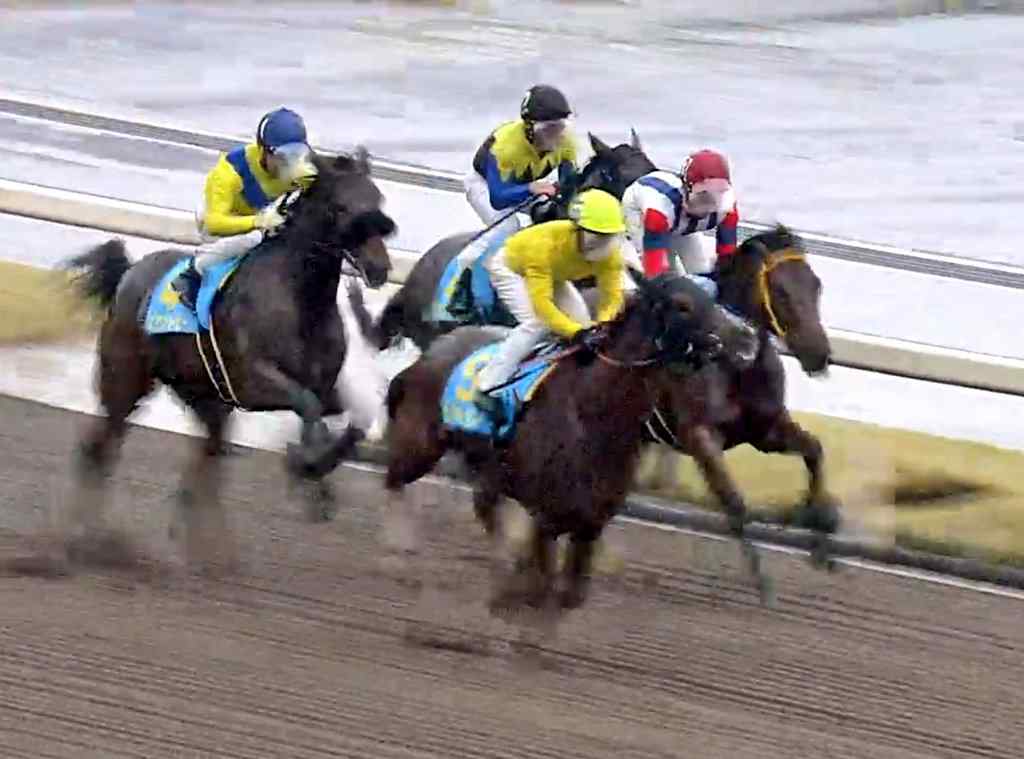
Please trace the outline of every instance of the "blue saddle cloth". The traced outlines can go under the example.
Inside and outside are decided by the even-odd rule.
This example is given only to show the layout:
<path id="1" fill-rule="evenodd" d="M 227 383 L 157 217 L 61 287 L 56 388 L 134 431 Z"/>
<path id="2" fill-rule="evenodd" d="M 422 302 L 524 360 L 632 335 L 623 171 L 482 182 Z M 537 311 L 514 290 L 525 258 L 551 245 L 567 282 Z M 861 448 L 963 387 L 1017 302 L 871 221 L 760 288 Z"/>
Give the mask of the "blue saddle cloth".
<path id="1" fill-rule="evenodd" d="M 214 299 L 217 294 L 235 272 L 241 261 L 248 253 L 227 259 L 209 268 L 203 276 L 196 301 L 196 313 L 182 304 L 178 294 L 171 285 L 176 278 L 190 263 L 192 257 L 186 257 L 174 265 L 157 283 L 149 299 L 143 324 L 146 334 L 161 334 L 178 333 L 193 334 L 209 329 Z"/>
<path id="2" fill-rule="evenodd" d="M 508 312 L 498 297 L 485 266 L 488 260 L 497 253 L 510 235 L 510 230 L 499 227 L 484 233 L 484 240 L 476 239 L 468 245 L 484 245 L 480 254 L 468 267 L 461 267 L 457 256 L 450 261 L 440 278 L 430 310 L 429 322 L 454 322 L 466 324 L 514 326 L 518 323 Z"/>
<path id="3" fill-rule="evenodd" d="M 563 347 L 556 343 L 547 343 L 531 354 L 503 388 L 493 391 L 489 394 L 499 401 L 496 419 L 474 403 L 473 398 L 476 374 L 493 358 L 500 344 L 500 340 L 477 349 L 456 366 L 450 375 L 441 399 L 442 423 L 450 429 L 505 441 L 512 439 L 516 423 L 536 391 L 556 365 L 556 355 Z"/>

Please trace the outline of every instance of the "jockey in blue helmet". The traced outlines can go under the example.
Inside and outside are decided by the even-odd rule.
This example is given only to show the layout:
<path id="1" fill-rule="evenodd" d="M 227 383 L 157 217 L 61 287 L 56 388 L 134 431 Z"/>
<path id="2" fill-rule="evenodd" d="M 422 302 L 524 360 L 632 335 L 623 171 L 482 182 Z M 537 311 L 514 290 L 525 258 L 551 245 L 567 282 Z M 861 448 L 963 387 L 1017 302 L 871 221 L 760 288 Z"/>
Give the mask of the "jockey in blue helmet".
<path id="1" fill-rule="evenodd" d="M 287 192 L 304 187 L 315 177 L 316 171 L 304 121 L 300 115 L 286 108 L 280 108 L 264 115 L 257 128 L 256 142 L 240 146 L 221 156 L 206 178 L 204 194 L 196 218 L 203 245 L 190 266 L 173 283 L 183 304 L 193 309 L 202 274 L 212 265 L 246 252 L 262 240 L 264 233 L 274 230 L 285 220 L 276 207 L 276 201 Z"/>

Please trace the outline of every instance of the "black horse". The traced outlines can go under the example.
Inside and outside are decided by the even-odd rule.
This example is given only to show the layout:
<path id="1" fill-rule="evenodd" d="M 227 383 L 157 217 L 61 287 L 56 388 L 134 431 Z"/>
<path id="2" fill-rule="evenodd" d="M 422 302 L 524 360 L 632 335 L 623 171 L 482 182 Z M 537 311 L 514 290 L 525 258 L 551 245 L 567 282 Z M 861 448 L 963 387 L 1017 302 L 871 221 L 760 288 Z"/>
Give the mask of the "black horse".
<path id="1" fill-rule="evenodd" d="M 127 419 L 158 380 L 169 387 L 198 416 L 208 435 L 196 445 L 194 459 L 184 476 L 180 498 L 190 556 L 196 552 L 204 504 L 222 529 L 223 517 L 218 501 L 219 461 L 229 417 L 237 406 L 252 411 L 293 410 L 302 420 L 301 446 L 289 446 L 288 466 L 293 474 L 321 484 L 320 497 L 330 496 L 321 478 L 333 469 L 361 436 L 351 429 L 336 438 L 329 433 L 322 417 L 343 412 L 335 384 L 346 354 L 346 337 L 336 298 L 344 262 L 352 265 L 374 289 L 386 283 L 391 264 L 384 240 L 395 231 L 395 223 L 381 211 L 382 195 L 373 181 L 367 152 L 360 147 L 353 155 L 317 159 L 318 177 L 287 207 L 285 224 L 246 256 L 219 297 L 202 357 L 195 334 L 147 335 L 139 317 L 160 278 L 188 253 L 177 250 L 157 250 L 131 265 L 121 240 L 113 239 L 69 261 L 68 267 L 81 270 L 77 282 L 86 297 L 94 297 L 109 310 L 98 339 L 98 392 L 106 414 L 80 444 L 77 471 L 77 520 L 94 528 L 101 513 L 104 481 L 125 433 Z M 213 383 L 207 365 L 217 348 L 227 375 L 220 384 L 229 388 L 229 401 Z"/>
<path id="2" fill-rule="evenodd" d="M 367 337 L 381 349 L 385 349 L 395 340 L 403 336 L 411 339 L 422 351 L 438 336 L 460 325 L 454 318 L 449 322 L 435 322 L 427 318 L 440 280 L 448 264 L 479 232 L 475 231 L 456 234 L 442 239 L 419 258 L 401 288 L 389 301 Z M 612 148 L 592 134 L 590 140 L 594 155 L 583 168 L 574 187 L 563 189 L 553 202 L 544 203 L 536 213 L 530 213 L 536 223 L 566 217 L 571 198 L 586 189 L 597 188 L 607 191 L 620 199 L 629 185 L 657 168 L 643 152 L 637 133 L 631 132 L 631 141 Z"/>

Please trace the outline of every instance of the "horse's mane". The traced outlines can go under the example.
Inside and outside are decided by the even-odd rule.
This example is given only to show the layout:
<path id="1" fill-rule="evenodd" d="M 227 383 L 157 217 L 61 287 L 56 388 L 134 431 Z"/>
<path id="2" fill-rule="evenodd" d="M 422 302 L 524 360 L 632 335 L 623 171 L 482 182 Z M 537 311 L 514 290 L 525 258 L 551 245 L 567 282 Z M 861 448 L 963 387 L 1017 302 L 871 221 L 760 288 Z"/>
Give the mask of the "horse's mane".
<path id="1" fill-rule="evenodd" d="M 752 262 L 760 263 L 770 253 L 788 248 L 793 248 L 801 251 L 805 250 L 804 243 L 799 236 L 783 224 L 779 223 L 772 229 L 753 235 L 742 242 L 734 255 L 720 258 L 716 266 L 716 270 L 719 276 L 725 278 L 735 276 L 747 270 Z"/>

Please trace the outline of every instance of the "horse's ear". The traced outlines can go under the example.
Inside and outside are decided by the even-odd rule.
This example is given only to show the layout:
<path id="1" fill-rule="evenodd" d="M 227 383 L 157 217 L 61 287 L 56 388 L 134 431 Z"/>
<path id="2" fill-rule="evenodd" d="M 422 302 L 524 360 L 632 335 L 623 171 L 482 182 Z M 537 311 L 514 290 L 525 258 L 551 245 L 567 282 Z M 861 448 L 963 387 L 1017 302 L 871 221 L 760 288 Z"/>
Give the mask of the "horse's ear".
<path id="1" fill-rule="evenodd" d="M 612 148 L 605 143 L 592 133 L 588 132 L 590 142 L 595 154 L 599 156 L 608 154 L 612 152 Z"/>
<path id="2" fill-rule="evenodd" d="M 355 150 L 352 157 L 357 171 L 362 174 L 369 176 L 371 172 L 371 165 L 369 153 L 364 145 L 358 145 Z"/>
<path id="3" fill-rule="evenodd" d="M 650 284 L 642 272 L 635 268 L 634 266 L 627 264 L 625 268 L 639 291 L 645 295 L 649 295 L 651 288 Z"/>
<path id="4" fill-rule="evenodd" d="M 630 132 L 630 143 L 633 149 L 639 151 L 643 150 L 640 139 L 635 129 L 631 127 Z"/>
<path id="5" fill-rule="evenodd" d="M 313 152 L 311 160 L 313 164 L 316 168 L 319 175 L 322 175 L 332 169 L 335 163 L 327 157 L 319 153 Z"/>

